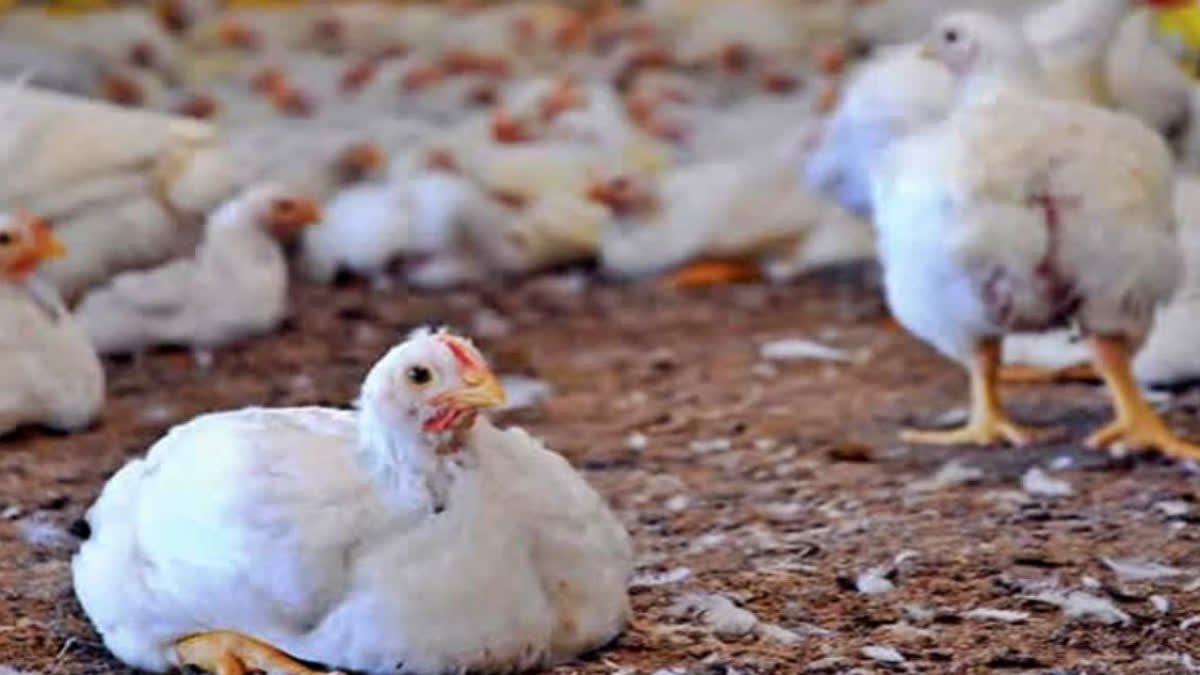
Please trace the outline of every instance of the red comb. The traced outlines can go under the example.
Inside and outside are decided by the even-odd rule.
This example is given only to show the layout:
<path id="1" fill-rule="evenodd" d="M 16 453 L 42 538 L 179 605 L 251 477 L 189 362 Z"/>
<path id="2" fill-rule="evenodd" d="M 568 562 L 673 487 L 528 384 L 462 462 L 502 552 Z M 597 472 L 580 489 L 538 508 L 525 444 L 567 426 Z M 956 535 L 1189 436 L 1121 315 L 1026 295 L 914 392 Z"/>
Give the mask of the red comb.
<path id="1" fill-rule="evenodd" d="M 443 334 L 438 336 L 443 342 L 450 349 L 456 360 L 464 369 L 478 369 L 486 367 L 479 358 L 476 351 L 464 339 L 448 334 Z"/>

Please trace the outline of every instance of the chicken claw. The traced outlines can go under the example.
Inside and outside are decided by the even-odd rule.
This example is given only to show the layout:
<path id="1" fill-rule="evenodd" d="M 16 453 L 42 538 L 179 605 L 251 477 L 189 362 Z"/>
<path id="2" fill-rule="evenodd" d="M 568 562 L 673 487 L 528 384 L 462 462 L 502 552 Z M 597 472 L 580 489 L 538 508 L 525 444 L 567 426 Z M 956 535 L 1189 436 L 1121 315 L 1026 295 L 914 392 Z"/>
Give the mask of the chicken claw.
<path id="1" fill-rule="evenodd" d="M 244 675 L 251 671 L 261 671 L 274 675 L 325 675 L 323 671 L 314 670 L 302 664 L 274 647 L 237 632 L 225 630 L 215 630 L 191 635 L 178 641 L 175 646 L 181 665 L 192 665 L 217 675 Z"/>
<path id="2" fill-rule="evenodd" d="M 933 445 L 989 445 L 1003 441 L 1015 446 L 1026 446 L 1047 432 L 1017 424 L 1007 414 L 1000 403 L 997 386 L 1000 356 L 1000 341 L 996 338 L 985 338 L 977 345 L 974 358 L 969 367 L 971 383 L 971 412 L 967 424 L 961 428 L 946 430 L 904 430 L 900 436 L 903 442 Z"/>
<path id="3" fill-rule="evenodd" d="M 1131 373 L 1129 349 L 1124 339 L 1097 337 L 1090 340 L 1096 368 L 1102 377 L 1112 396 L 1116 414 L 1115 420 L 1093 433 L 1087 440 L 1088 447 L 1101 449 L 1119 440 L 1134 449 L 1156 449 L 1167 455 L 1179 458 L 1200 459 L 1200 446 L 1181 439 L 1170 431 L 1161 417 L 1142 395 Z"/>

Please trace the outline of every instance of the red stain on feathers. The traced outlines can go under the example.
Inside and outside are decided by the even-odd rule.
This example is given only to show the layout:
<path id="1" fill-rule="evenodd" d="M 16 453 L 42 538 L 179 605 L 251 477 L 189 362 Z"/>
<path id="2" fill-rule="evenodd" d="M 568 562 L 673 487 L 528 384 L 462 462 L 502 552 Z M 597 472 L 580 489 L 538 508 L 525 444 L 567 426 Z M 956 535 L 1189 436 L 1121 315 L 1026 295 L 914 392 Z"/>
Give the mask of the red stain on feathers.
<path id="1" fill-rule="evenodd" d="M 1079 302 L 1074 283 L 1065 277 L 1060 267 L 1059 255 L 1061 247 L 1062 231 L 1062 209 L 1078 206 L 1078 199 L 1057 197 L 1047 192 L 1038 192 L 1030 196 L 1029 201 L 1030 205 L 1039 208 L 1042 212 L 1047 234 L 1047 245 L 1044 255 L 1035 268 L 1035 273 L 1046 285 L 1047 298 L 1052 309 L 1054 319 L 1062 320 L 1075 309 Z"/>

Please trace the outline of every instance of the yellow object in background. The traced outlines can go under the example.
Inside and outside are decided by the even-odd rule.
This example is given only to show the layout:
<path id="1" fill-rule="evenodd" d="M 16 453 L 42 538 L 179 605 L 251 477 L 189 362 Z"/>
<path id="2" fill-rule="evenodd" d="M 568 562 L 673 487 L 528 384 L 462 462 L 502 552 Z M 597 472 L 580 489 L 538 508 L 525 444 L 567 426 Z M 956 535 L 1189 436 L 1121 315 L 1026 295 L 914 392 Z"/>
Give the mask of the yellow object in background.
<path id="1" fill-rule="evenodd" d="M 1178 63 L 1191 77 L 1200 79 L 1200 3 L 1196 0 L 1185 0 L 1171 4 L 1159 4 L 1152 9 L 1155 15 L 1155 28 L 1164 39 L 1167 46 L 1175 55 Z"/>
<path id="2" fill-rule="evenodd" d="M 44 4 L 44 9 L 48 14 L 57 15 L 72 15 L 113 8 L 118 4 L 113 0 L 54 0 Z M 5 2 L 9 6 L 15 4 Z"/>

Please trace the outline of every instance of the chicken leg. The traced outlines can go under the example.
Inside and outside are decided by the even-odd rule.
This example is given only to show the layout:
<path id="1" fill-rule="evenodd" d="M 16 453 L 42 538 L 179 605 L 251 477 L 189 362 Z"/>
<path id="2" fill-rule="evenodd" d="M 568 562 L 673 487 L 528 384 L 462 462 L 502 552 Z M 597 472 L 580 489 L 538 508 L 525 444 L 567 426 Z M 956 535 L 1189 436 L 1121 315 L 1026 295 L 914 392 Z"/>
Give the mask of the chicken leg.
<path id="1" fill-rule="evenodd" d="M 1200 459 L 1200 446 L 1186 441 L 1172 434 L 1161 417 L 1142 396 L 1132 374 L 1130 366 L 1130 351 L 1125 339 L 1110 337 L 1092 337 L 1090 343 L 1095 364 L 1113 398 L 1115 410 L 1115 419 L 1090 436 L 1086 444 L 1092 448 L 1104 447 L 1116 441 L 1121 441 L 1135 449 L 1155 448 L 1168 455 L 1180 458 Z"/>
<path id="2" fill-rule="evenodd" d="M 950 445 L 966 444 L 989 445 L 1001 440 L 1019 446 L 1029 444 L 1037 434 L 1036 429 L 1020 426 L 1008 416 L 1000 402 L 997 386 L 1001 347 L 999 338 L 984 338 L 977 344 L 973 360 L 968 367 L 971 385 L 971 410 L 967 424 L 961 428 L 946 430 L 906 430 L 901 433 L 901 439 L 905 442 L 934 445 Z"/>
<path id="3" fill-rule="evenodd" d="M 1011 364 L 1001 367 L 999 374 L 999 381 L 1006 383 L 1029 384 L 1036 384 L 1070 382 L 1094 382 L 1100 378 L 1091 364 L 1080 364 L 1056 368 L 1050 368 L 1021 364 Z"/>
<path id="4" fill-rule="evenodd" d="M 216 675 L 244 675 L 251 671 L 262 671 L 271 675 L 324 675 L 323 671 L 311 669 L 274 647 L 238 632 L 226 630 L 216 630 L 191 635 L 176 642 L 175 647 L 181 665 L 193 665 Z"/>

